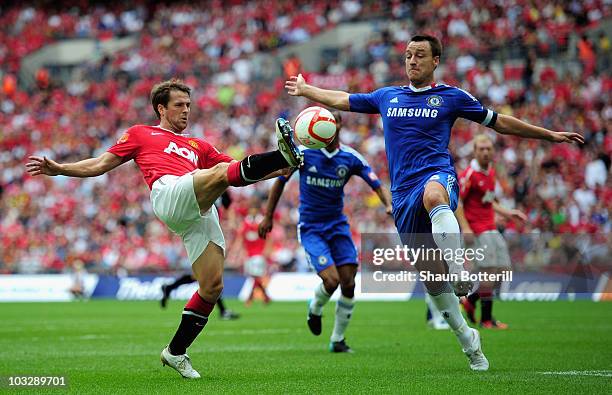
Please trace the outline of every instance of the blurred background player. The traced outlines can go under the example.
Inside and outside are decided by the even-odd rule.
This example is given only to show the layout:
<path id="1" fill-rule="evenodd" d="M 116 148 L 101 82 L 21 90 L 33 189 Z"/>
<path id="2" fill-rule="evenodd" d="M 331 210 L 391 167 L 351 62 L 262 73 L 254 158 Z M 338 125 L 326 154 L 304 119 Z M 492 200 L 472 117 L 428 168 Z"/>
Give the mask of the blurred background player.
<path id="1" fill-rule="evenodd" d="M 500 273 L 504 270 L 511 270 L 511 263 L 507 245 L 495 224 L 495 213 L 507 218 L 523 222 L 527 220 L 527 216 L 521 211 L 514 209 L 510 210 L 501 206 L 495 197 L 496 179 L 493 163 L 494 148 L 492 140 L 485 133 L 475 136 L 473 144 L 474 156 L 469 165 L 459 176 L 460 184 L 460 196 L 462 204 L 456 212 L 456 216 L 467 244 L 475 243 L 474 247 L 482 249 L 485 259 L 475 259 L 474 263 L 479 271 L 493 274 Z M 493 318 L 492 312 L 494 292 L 498 284 L 487 281 L 481 281 L 478 290 L 462 300 L 462 304 L 470 321 L 476 324 L 475 311 L 476 303 L 480 298 L 481 304 L 481 316 L 480 325 L 485 328 L 507 329 L 507 325 Z"/>
<path id="2" fill-rule="evenodd" d="M 72 265 L 73 268 L 72 273 L 72 285 L 69 290 L 75 300 L 84 300 L 85 294 L 84 278 L 87 272 L 82 261 L 80 260 L 75 260 Z"/>
<path id="3" fill-rule="evenodd" d="M 259 237 L 258 231 L 259 223 L 264 219 L 260 211 L 261 201 L 258 196 L 252 196 L 249 205 L 248 212 L 243 221 L 238 231 L 234 251 L 240 251 L 241 253 L 238 260 L 244 262 L 244 274 L 252 279 L 253 285 L 250 293 L 245 303 L 249 307 L 256 296 L 256 292 L 260 292 L 265 304 L 269 303 L 270 299 L 267 294 L 264 281 L 267 273 L 267 257 L 270 251 L 271 243 L 271 239 L 263 239 Z"/>
<path id="4" fill-rule="evenodd" d="M 509 115 L 499 114 L 485 107 L 469 93 L 456 87 L 435 83 L 434 72 L 440 62 L 443 48 L 438 38 L 427 35 L 415 35 L 407 44 L 405 54 L 405 69 L 410 85 L 384 87 L 366 94 L 323 89 L 307 84 L 301 74 L 291 77 L 284 85 L 290 95 L 303 96 L 311 100 L 341 110 L 381 115 L 393 197 L 393 212 L 397 228 L 404 244 L 414 244 L 418 235 L 430 235 L 425 242 L 444 251 L 461 251 L 460 228 L 454 214 L 458 201 L 458 189 L 453 161 L 448 148 L 452 126 L 457 118 L 463 118 L 492 128 L 499 133 L 546 140 L 553 142 L 585 142 L 578 133 L 556 132 L 529 124 Z M 472 282 L 459 280 L 450 282 L 426 282 L 425 285 L 434 302 L 448 322 L 470 362 L 471 370 L 487 371 L 490 364 L 482 352 L 479 331 L 468 326 L 460 311 L 457 295 L 466 295 L 473 287 Z M 439 260 L 417 263 L 417 270 L 438 274 L 449 272 L 458 276 L 463 270 L 463 261 L 449 259 L 446 263 Z"/>
<path id="5" fill-rule="evenodd" d="M 172 291 L 185 284 L 189 284 L 197 280 L 190 274 L 186 274 L 179 277 L 173 282 L 169 284 L 164 285 L 163 284 L 161 288 L 162 292 L 162 297 L 160 303 L 162 308 L 166 308 L 168 300 Z M 237 313 L 231 310 L 226 307 L 224 299 L 221 294 L 217 300 L 216 304 L 217 308 L 218 306 L 220 318 L 224 320 L 234 320 L 240 318 L 240 314 Z"/>
<path id="6" fill-rule="evenodd" d="M 175 279 L 176 280 L 169 284 L 165 284 L 161 286 L 162 296 L 160 302 L 161 308 L 166 308 L 171 292 L 173 291 L 182 285 L 189 284 L 196 281 L 192 274 L 185 274 Z M 232 320 L 240 318 L 240 314 L 226 308 L 222 295 L 220 295 L 216 303 L 217 308 L 218 306 L 220 318 L 224 320 Z M 222 217 L 223 210 L 227 210 L 231 204 L 231 197 L 228 191 L 225 191 L 215 203 L 216 206 L 219 213 L 220 220 Z"/>
<path id="7" fill-rule="evenodd" d="M 353 313 L 355 278 L 357 267 L 357 251 L 351 236 L 348 220 L 343 213 L 344 201 L 344 187 L 352 175 L 360 176 L 378 195 L 388 214 L 392 213 L 388 195 L 365 159 L 358 152 L 347 146 L 340 144 L 339 136 L 342 125 L 342 117 L 338 111 L 331 111 L 336 121 L 337 133 L 333 141 L 324 149 L 303 149 L 304 163 L 299 169 L 300 179 L 300 195 L 298 233 L 298 238 L 305 250 L 308 261 L 323 281 L 315 288 L 314 296 L 309 305 L 307 323 L 310 330 L 316 336 L 320 335 L 322 330 L 322 309 L 340 284 L 341 294 L 336 304 L 334 329 L 331 336 L 330 352 L 352 352 L 351 348 L 346 344 L 344 334 Z M 272 229 L 274 212 L 288 177 L 279 177 L 270 191 L 265 217 L 259 226 L 260 237 L 265 237 Z"/>
<path id="8" fill-rule="evenodd" d="M 169 80 L 155 85 L 151 91 L 150 98 L 153 109 L 160 122 L 157 126 L 135 125 L 128 129 L 113 146 L 99 156 L 72 163 L 59 163 L 45 157 L 30 156 L 26 167 L 30 175 L 66 176 L 83 178 L 99 176 L 131 160 L 136 162 L 151 192 L 150 198 L 153 212 L 173 232 L 181 236 L 199 286 L 184 308 L 179 326 L 169 345 L 162 350 L 160 357 L 163 365 L 169 365 L 185 378 L 196 379 L 201 376 L 193 367 L 186 351 L 203 329 L 214 306 L 223 289 L 223 272 L 225 256 L 225 242 L 214 203 L 229 186 L 246 186 L 268 177 L 284 174 L 283 170 L 300 164 L 302 157 L 292 139 L 292 131 L 287 121 L 279 117 L 275 124 L 279 150 L 248 156 L 239 162 L 220 152 L 208 142 L 183 133 L 188 125 L 191 106 L 191 88 L 178 80 Z"/>

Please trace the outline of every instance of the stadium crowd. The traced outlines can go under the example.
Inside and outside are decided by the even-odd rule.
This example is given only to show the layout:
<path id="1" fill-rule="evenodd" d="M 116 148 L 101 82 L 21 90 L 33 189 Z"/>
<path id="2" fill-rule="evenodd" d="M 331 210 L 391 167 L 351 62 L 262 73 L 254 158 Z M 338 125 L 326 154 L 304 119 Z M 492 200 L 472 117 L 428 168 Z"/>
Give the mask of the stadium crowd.
<path id="1" fill-rule="evenodd" d="M 339 1 L 325 2 L 212 2 L 204 6 L 187 5 L 153 6 L 146 2 L 101 4 L 85 10 L 76 2 L 59 13 L 50 8 L 19 5 L 0 13 L 0 67 L 2 81 L 0 103 L 0 273 L 61 272 L 79 259 L 93 272 L 136 272 L 180 270 L 187 260 L 180 241 L 156 220 L 149 204 L 149 193 L 135 164 L 125 165 L 107 175 L 90 179 L 28 177 L 23 166 L 28 155 L 38 153 L 65 162 L 101 154 L 132 124 L 156 124 L 148 99 L 150 88 L 158 81 L 178 75 L 194 88 L 190 133 L 206 139 L 234 158 L 274 148 L 273 126 L 276 116 L 292 117 L 309 104 L 301 99 L 289 99 L 282 88 L 285 76 L 273 56 L 275 48 L 304 40 L 342 21 L 376 17 L 377 30 L 362 52 L 351 44 L 326 59 L 317 70 L 303 70 L 310 79 L 330 77 L 352 91 L 368 91 L 387 84 L 406 84 L 403 57 L 406 42 L 415 31 L 428 31 L 439 35 L 446 46 L 438 81 L 465 88 L 497 111 L 513 114 L 552 129 L 582 131 L 588 143 L 581 147 L 496 137 L 496 166 L 500 183 L 498 193 L 503 204 L 526 211 L 530 221 L 522 225 L 500 221 L 500 226 L 508 232 L 611 233 L 612 183 L 610 160 L 612 152 L 612 111 L 609 37 L 582 35 L 611 14 L 604 1 L 457 1 L 450 5 L 434 0 L 410 7 L 399 1 L 369 2 Z M 23 56 L 57 39 L 76 37 L 110 38 L 137 33 L 136 47 L 81 66 L 66 85 L 43 72 L 34 91 L 24 91 L 15 79 Z M 299 251 L 296 235 L 298 187 L 287 187 L 276 214 L 271 260 L 281 270 L 307 270 Z M 364 154 L 381 179 L 389 182 L 379 117 L 346 113 L 341 140 Z M 394 232 L 393 222 L 364 183 L 353 180 L 346 189 L 346 210 L 357 244 L 361 232 Z M 269 182 L 242 189 L 231 189 L 233 204 L 221 213 L 224 232 L 230 246 L 253 197 L 265 199 Z M 467 166 L 471 153 L 471 137 L 485 130 L 478 125 L 458 120 L 450 144 L 459 171 Z M 241 250 L 228 250 L 228 267 L 239 269 L 242 264 Z M 577 69 L 553 66 L 559 59 L 576 59 Z"/>

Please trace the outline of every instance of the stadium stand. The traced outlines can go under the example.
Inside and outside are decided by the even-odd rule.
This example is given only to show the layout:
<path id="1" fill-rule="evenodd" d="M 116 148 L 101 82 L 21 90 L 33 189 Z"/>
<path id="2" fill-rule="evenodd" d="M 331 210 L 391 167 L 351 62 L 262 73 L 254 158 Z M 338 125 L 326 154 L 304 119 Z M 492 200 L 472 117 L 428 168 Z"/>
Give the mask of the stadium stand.
<path id="1" fill-rule="evenodd" d="M 103 153 L 130 124 L 156 122 L 147 99 L 152 84 L 177 75 L 195 88 L 190 129 L 233 157 L 273 148 L 273 120 L 279 116 L 294 116 L 308 103 L 283 96 L 284 69 L 274 62 L 254 62 L 252 54 L 269 54 L 271 60 L 278 48 L 305 41 L 340 23 L 369 20 L 377 26 L 363 51 L 352 45 L 336 49 L 317 70 L 302 70 L 311 78 L 329 78 L 354 91 L 368 91 L 386 84 L 405 84 L 403 54 L 407 40 L 418 30 L 439 34 L 446 48 L 439 80 L 469 90 L 498 111 L 513 114 L 553 129 L 581 131 L 588 142 L 583 146 L 559 146 L 510 138 L 496 138 L 498 173 L 503 204 L 527 211 L 530 221 L 523 227 L 501 222 L 506 232 L 610 233 L 612 226 L 612 178 L 610 174 L 612 147 L 612 115 L 609 35 L 593 33 L 610 21 L 610 9 L 603 1 L 577 2 L 526 2 L 455 1 L 448 5 L 434 0 L 412 6 L 399 2 L 333 1 L 260 2 L 214 1 L 205 6 L 115 2 L 87 8 L 78 7 L 80 2 L 28 3 L 1 8 L 0 33 L 0 273 L 62 272 L 79 259 L 89 272 L 112 273 L 121 268 L 133 273 L 180 270 L 186 258 L 180 241 L 156 220 L 149 205 L 148 190 L 132 163 L 95 179 L 31 178 L 23 172 L 28 154 L 39 153 L 67 162 Z M 77 68 L 68 82 L 55 78 L 52 71 L 41 69 L 36 76 L 37 86 L 29 92 L 22 89 L 17 78 L 22 58 L 45 45 L 68 38 L 87 37 L 101 40 L 136 34 L 138 46 Z M 383 180 L 388 180 L 381 129 L 377 117 L 348 113 L 344 120 L 343 140 L 363 153 Z M 283 270 L 304 270 L 303 258 L 296 254 L 297 188 L 288 188 L 279 206 L 273 234 L 276 258 Z M 394 231 L 393 224 L 360 182 L 347 187 L 346 209 L 359 245 L 359 232 Z M 232 190 L 234 205 L 222 215 L 227 240 L 232 240 L 252 194 L 264 196 L 267 186 Z M 459 170 L 467 165 L 473 135 L 481 130 L 480 126 L 460 121 L 455 125 L 451 147 Z M 228 267 L 241 267 L 229 250 Z"/>

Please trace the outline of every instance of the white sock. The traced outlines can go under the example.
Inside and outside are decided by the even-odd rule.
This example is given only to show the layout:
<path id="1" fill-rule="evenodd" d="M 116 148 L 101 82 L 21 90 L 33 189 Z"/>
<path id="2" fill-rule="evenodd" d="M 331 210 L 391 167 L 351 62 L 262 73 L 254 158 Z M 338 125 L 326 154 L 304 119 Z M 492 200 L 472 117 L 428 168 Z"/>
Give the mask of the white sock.
<path id="1" fill-rule="evenodd" d="M 344 333 L 350 321 L 352 314 L 354 306 L 354 301 L 352 298 L 348 298 L 341 294 L 336 304 L 336 313 L 334 327 L 331 337 L 331 342 L 338 342 L 344 340 Z"/>
<path id="2" fill-rule="evenodd" d="M 312 314 L 318 315 L 322 315 L 322 310 L 324 305 L 329 301 L 330 297 L 325 288 L 322 282 L 314 289 L 314 298 L 311 300 L 309 309 Z"/>
<path id="3" fill-rule="evenodd" d="M 445 292 L 438 295 L 430 295 L 433 302 L 436 306 L 457 337 L 460 343 L 464 349 L 469 348 L 472 338 L 470 329 L 462 315 L 459 308 L 459 299 L 450 290 L 450 286 L 448 286 L 449 292 Z"/>
<path id="4" fill-rule="evenodd" d="M 431 313 L 432 317 L 431 319 L 435 321 L 438 321 L 443 319 L 442 315 L 433 301 L 429 293 L 425 293 L 425 300 L 428 307 Z"/>
<path id="5" fill-rule="evenodd" d="M 432 232 L 435 243 L 444 253 L 449 250 L 451 250 L 455 253 L 459 253 L 461 248 L 460 231 L 459 225 L 449 205 L 443 204 L 435 207 L 429 213 L 432 225 Z M 449 273 L 459 274 L 463 269 L 463 263 L 458 263 L 451 261 L 446 261 L 449 268 Z M 463 259 L 462 254 L 460 259 Z"/>

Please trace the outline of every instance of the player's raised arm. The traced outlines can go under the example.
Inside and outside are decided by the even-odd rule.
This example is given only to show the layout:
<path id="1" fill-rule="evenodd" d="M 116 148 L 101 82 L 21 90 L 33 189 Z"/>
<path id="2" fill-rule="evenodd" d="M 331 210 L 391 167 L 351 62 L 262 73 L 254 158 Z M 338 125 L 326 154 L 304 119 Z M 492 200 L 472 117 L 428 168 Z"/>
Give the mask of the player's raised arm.
<path id="1" fill-rule="evenodd" d="M 498 214 L 510 219 L 521 222 L 521 223 L 526 222 L 528 218 L 527 218 L 526 214 L 519 210 L 515 209 L 508 209 L 499 204 L 499 202 L 495 201 L 492 204 L 494 211 Z"/>
<path id="2" fill-rule="evenodd" d="M 290 175 L 277 179 L 270 190 L 267 203 L 266 208 L 263 219 L 259 225 L 258 229 L 258 233 L 260 237 L 265 239 L 268 233 L 272 230 L 273 226 L 273 218 L 274 212 L 278 203 L 283 192 L 286 181 L 290 176 Z"/>
<path id="3" fill-rule="evenodd" d="M 380 187 L 374 189 L 374 190 L 385 207 L 385 210 L 388 215 L 392 215 L 392 206 L 389 191 L 385 188 L 381 186 L 378 186 Z"/>
<path id="4" fill-rule="evenodd" d="M 342 91 L 330 90 L 322 89 L 306 83 L 301 73 L 296 76 L 291 76 L 290 79 L 285 82 L 285 87 L 290 96 L 302 96 L 311 100 L 342 111 L 348 111 L 350 107 L 349 102 L 349 93 Z"/>
<path id="5" fill-rule="evenodd" d="M 46 157 L 30 156 L 29 161 L 26 165 L 28 173 L 33 176 L 42 175 L 54 176 L 59 175 L 63 175 L 73 177 L 93 177 L 101 175 L 113 169 L 123 163 L 123 159 L 115 154 L 106 152 L 98 157 L 86 159 L 78 162 L 61 164 Z"/>
<path id="6" fill-rule="evenodd" d="M 584 144 L 584 137 L 577 133 L 569 132 L 557 132 L 529 124 L 512 116 L 502 114 L 498 114 L 497 120 L 492 128 L 500 134 L 515 135 L 520 137 L 540 139 L 557 143 L 561 143 L 565 142 L 570 143 L 577 143 Z"/>

